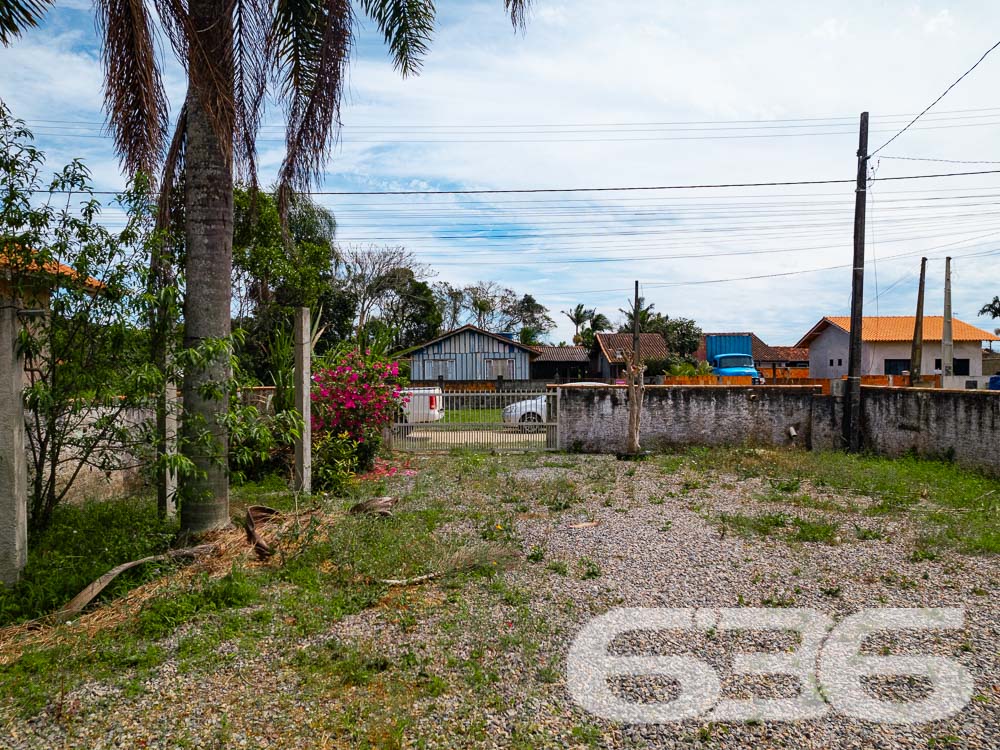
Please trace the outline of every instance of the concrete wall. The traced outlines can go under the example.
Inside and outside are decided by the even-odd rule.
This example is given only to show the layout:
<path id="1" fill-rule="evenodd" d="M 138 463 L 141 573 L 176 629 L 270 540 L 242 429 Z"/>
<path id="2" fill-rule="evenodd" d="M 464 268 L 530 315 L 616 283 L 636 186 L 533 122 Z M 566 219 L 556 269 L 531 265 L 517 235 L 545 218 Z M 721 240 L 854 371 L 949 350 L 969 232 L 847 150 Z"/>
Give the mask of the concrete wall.
<path id="1" fill-rule="evenodd" d="M 963 465 L 982 469 L 1000 477 L 1000 392 L 978 391 L 952 391 L 933 389 L 865 388 L 863 390 L 863 426 L 865 446 L 882 455 L 897 456 L 912 452 L 922 456 L 951 458 Z"/>
<path id="2" fill-rule="evenodd" d="M 646 388 L 640 442 L 644 449 L 655 450 L 681 445 L 722 445 L 799 446 L 817 450 L 832 450 L 842 446 L 842 398 L 822 395 L 812 386 L 655 386 Z M 913 452 L 926 457 L 955 459 L 956 463 L 1000 476 L 1000 392 L 870 387 L 862 387 L 862 426 L 864 447 L 880 455 L 898 456 Z M 625 449 L 627 424 L 627 396 L 624 387 L 566 386 L 559 388 L 559 449 L 612 454 Z M 793 439 L 789 427 L 798 434 Z"/>
<path id="3" fill-rule="evenodd" d="M 819 389 L 810 386 L 735 387 L 731 386 L 652 386 L 646 388 L 642 420 L 641 443 L 644 448 L 654 450 L 677 445 L 734 445 L 749 444 L 770 446 L 789 445 L 809 446 L 813 398 Z M 559 445 L 560 449 L 607 453 L 624 450 L 626 443 L 627 417 L 627 397 L 624 387 L 570 386 L 559 389 Z M 788 428 L 793 428 L 798 435 L 792 438 Z"/>

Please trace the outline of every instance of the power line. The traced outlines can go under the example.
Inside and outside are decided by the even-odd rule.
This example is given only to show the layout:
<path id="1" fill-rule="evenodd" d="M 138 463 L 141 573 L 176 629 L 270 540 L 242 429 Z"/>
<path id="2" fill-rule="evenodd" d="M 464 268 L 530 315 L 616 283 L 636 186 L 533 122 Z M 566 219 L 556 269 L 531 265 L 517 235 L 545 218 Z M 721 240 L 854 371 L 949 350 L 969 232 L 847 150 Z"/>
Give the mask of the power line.
<path id="1" fill-rule="evenodd" d="M 480 189 L 466 190 L 442 190 L 358 191 L 302 191 L 298 194 L 307 195 L 381 196 L 386 195 L 484 195 L 507 194 L 594 193 L 677 190 L 745 188 L 839 184 L 854 183 L 854 179 L 828 179 L 821 180 L 779 181 L 744 183 L 688 184 L 653 186 L 565 188 Z M 878 181 L 892 181 L 1000 174 L 1000 170 L 971 171 L 898 176 L 881 178 Z M 122 191 L 84 191 L 54 190 L 50 191 L 36 190 L 37 193 L 67 194 L 72 193 L 100 195 L 119 195 Z"/>
<path id="2" fill-rule="evenodd" d="M 976 63 L 945 89 L 945 91 L 940 95 L 898 132 L 869 155 L 874 156 L 904 133 L 912 126 L 937 103 L 942 99 L 959 83 L 986 59 L 986 57 L 1000 45 L 1000 41 L 998 41 L 979 58 Z"/>
<path id="3" fill-rule="evenodd" d="M 960 164 L 1000 164 L 1000 160 L 963 160 L 936 158 L 922 157 L 892 156 L 880 156 L 878 159 L 929 162 Z"/>

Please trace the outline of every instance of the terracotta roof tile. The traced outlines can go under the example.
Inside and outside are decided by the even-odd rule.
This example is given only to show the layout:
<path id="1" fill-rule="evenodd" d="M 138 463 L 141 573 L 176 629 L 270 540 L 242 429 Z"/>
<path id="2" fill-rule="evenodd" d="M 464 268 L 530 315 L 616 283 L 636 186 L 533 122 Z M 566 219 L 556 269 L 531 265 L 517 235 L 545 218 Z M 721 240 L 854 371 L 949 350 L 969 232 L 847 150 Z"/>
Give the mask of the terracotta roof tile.
<path id="1" fill-rule="evenodd" d="M 903 342 L 912 340 L 915 321 L 915 316 L 867 316 L 863 318 L 862 340 L 868 342 Z M 953 318 L 953 341 L 1000 341 L 1000 337 L 955 318 Z M 806 346 L 829 325 L 833 325 L 845 331 L 850 332 L 850 316 L 826 316 L 798 343 L 798 346 Z M 943 332 L 943 316 L 925 316 L 923 323 L 923 341 L 941 341 Z"/>
<path id="2" fill-rule="evenodd" d="M 589 352 L 585 347 L 575 346 L 562 347 L 556 346 L 535 346 L 535 350 L 539 352 L 539 357 L 533 361 L 538 362 L 589 362 Z"/>
<path id="3" fill-rule="evenodd" d="M 599 333 L 594 336 L 597 345 L 610 363 L 623 363 L 632 355 L 632 343 L 633 333 Z M 641 333 L 639 347 L 640 358 L 644 361 L 651 360 L 665 359 L 669 356 L 666 343 L 662 336 L 656 333 Z M 622 353 L 621 357 L 614 356 L 619 349 Z"/>

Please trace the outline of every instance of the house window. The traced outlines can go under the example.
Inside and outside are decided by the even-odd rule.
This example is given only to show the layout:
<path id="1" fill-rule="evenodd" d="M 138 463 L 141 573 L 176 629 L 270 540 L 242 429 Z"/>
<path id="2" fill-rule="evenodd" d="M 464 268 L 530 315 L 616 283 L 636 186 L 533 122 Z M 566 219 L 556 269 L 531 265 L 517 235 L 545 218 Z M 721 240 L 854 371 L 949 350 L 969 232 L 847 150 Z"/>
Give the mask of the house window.
<path id="1" fill-rule="evenodd" d="M 970 359 L 966 358 L 954 358 L 953 361 L 954 375 L 959 376 L 970 376 Z M 942 371 L 942 361 L 940 358 L 935 360 L 935 371 Z"/>
<path id="2" fill-rule="evenodd" d="M 884 375 L 901 375 L 905 372 L 908 372 L 910 368 L 910 359 L 884 359 Z"/>
<path id="3" fill-rule="evenodd" d="M 843 362 L 842 358 L 838 358 L 837 363 L 837 365 L 838 367 L 843 366 Z"/>
<path id="4" fill-rule="evenodd" d="M 436 380 L 442 377 L 447 380 L 455 380 L 455 359 L 430 359 L 425 361 L 425 380 Z"/>
<path id="5" fill-rule="evenodd" d="M 834 360 L 831 358 L 829 361 L 829 365 L 830 367 L 834 366 Z"/>
<path id="6" fill-rule="evenodd" d="M 491 379 L 495 379 L 501 377 L 508 380 L 514 380 L 514 359 L 486 359 L 487 377 Z"/>

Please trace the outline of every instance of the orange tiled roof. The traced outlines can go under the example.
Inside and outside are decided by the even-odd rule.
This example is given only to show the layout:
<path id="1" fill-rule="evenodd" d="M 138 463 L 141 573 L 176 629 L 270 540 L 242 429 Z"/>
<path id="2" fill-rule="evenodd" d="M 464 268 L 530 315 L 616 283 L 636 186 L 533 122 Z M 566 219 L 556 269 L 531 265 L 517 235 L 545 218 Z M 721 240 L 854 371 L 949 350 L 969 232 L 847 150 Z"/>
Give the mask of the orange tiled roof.
<path id="1" fill-rule="evenodd" d="M 899 342 L 912 340 L 915 322 L 915 316 L 867 316 L 863 318 L 862 340 L 868 342 Z M 1000 341 L 1000 337 L 953 317 L 953 341 Z M 796 346 L 806 346 L 829 325 L 833 325 L 845 331 L 850 332 L 850 316 L 827 316 L 822 319 Z M 923 341 L 941 341 L 943 332 L 943 316 L 925 316 L 923 322 Z"/>
<path id="2" fill-rule="evenodd" d="M 596 345 L 610 363 L 622 363 L 631 358 L 633 333 L 596 333 L 595 338 Z M 640 333 L 639 340 L 639 352 L 641 361 L 666 359 L 669 355 L 665 341 L 659 333 Z M 615 356 L 620 349 L 622 356 Z"/>
<path id="3" fill-rule="evenodd" d="M 46 261 L 40 265 L 33 260 L 26 268 L 20 262 L 16 265 L 23 266 L 16 270 L 29 273 L 43 273 L 58 277 L 62 276 L 77 281 L 83 278 L 76 270 L 69 266 L 55 261 Z M 96 279 L 87 277 L 83 282 L 83 287 L 96 292 L 105 288 L 105 284 Z M 14 265 L 6 253 L 0 251 L 0 267 L 10 267 Z"/>

